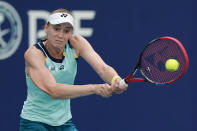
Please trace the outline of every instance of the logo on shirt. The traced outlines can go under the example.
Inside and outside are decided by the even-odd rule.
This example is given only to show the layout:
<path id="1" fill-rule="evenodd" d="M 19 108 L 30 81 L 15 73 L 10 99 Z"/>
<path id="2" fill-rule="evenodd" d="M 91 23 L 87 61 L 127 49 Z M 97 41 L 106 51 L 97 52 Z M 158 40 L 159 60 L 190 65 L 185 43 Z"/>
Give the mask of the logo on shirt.
<path id="1" fill-rule="evenodd" d="M 63 70 L 64 69 L 64 65 L 61 65 L 59 68 L 59 70 Z"/>
<path id="2" fill-rule="evenodd" d="M 0 60 L 2 60 L 7 58 L 13 55 L 18 48 L 20 44 L 22 37 L 22 23 L 20 18 L 17 12 L 14 7 L 9 4 L 8 3 L 4 1 L 0 1 Z"/>
<path id="3" fill-rule="evenodd" d="M 49 66 L 48 69 L 51 71 L 57 71 L 64 70 L 64 65 L 60 65 L 59 67 L 57 66 L 58 67 L 53 66 Z"/>

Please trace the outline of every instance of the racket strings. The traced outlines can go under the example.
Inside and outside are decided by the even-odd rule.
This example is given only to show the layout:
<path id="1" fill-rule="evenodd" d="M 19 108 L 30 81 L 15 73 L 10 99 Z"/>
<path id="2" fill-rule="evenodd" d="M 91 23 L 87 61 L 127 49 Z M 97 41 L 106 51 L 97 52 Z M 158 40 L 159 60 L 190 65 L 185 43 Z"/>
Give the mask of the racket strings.
<path id="1" fill-rule="evenodd" d="M 157 83 L 166 83 L 175 79 L 183 72 L 185 64 L 185 59 L 183 54 L 182 51 L 179 46 L 175 41 L 167 39 L 159 39 L 155 41 L 154 41 L 145 48 L 143 53 L 142 53 L 140 65 L 141 71 L 142 73 L 149 81 Z M 165 62 L 169 59 L 176 59 L 179 63 L 180 66 L 179 67 L 177 71 L 171 72 L 165 69 Z"/>

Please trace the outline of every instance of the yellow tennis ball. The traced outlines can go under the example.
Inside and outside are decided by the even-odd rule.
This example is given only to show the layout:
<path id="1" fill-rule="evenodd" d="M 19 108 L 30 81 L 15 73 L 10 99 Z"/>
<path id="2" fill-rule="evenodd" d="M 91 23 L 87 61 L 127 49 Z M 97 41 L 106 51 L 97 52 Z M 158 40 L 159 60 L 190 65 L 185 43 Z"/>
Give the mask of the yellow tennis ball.
<path id="1" fill-rule="evenodd" d="M 175 59 L 168 59 L 165 64 L 166 71 L 167 70 L 171 72 L 177 71 L 179 67 L 179 62 Z"/>

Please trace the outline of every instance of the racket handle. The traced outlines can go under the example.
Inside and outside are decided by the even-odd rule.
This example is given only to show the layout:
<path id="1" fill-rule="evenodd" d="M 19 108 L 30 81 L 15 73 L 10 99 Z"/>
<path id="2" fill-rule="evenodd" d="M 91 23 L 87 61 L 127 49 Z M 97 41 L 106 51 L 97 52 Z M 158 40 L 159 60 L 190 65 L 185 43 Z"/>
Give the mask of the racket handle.
<path id="1" fill-rule="evenodd" d="M 125 79 L 122 79 L 120 82 L 120 86 L 127 86 L 127 82 L 126 84 Z"/>

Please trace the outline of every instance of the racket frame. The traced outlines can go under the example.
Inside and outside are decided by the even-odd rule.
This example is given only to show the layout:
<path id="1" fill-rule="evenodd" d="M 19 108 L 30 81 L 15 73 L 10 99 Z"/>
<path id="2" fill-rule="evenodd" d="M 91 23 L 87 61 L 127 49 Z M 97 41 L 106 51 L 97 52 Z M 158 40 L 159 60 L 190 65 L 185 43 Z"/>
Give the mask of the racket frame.
<path id="1" fill-rule="evenodd" d="M 162 37 L 161 37 L 153 40 L 146 45 L 141 53 L 139 59 L 138 57 L 138 61 L 135 67 L 133 72 L 129 74 L 126 78 L 123 79 L 120 85 L 129 84 L 127 83 L 136 82 L 148 82 L 153 83 L 157 85 L 161 85 L 173 83 L 174 82 L 184 75 L 188 68 L 189 64 L 189 59 L 187 53 L 185 49 L 179 40 L 176 39 L 172 37 L 166 36 Z M 147 77 L 146 76 L 141 69 L 141 59 L 143 55 L 143 54 L 147 47 L 151 45 L 151 44 L 157 40 L 159 40 L 160 39 L 168 39 L 176 42 L 177 44 L 180 48 L 183 53 L 185 60 L 185 65 L 183 71 L 179 76 L 172 80 L 168 82 L 164 83 L 157 83 L 151 80 Z M 144 78 L 133 78 L 133 77 L 137 71 L 139 69 Z"/>

